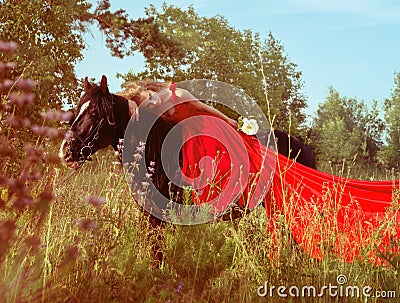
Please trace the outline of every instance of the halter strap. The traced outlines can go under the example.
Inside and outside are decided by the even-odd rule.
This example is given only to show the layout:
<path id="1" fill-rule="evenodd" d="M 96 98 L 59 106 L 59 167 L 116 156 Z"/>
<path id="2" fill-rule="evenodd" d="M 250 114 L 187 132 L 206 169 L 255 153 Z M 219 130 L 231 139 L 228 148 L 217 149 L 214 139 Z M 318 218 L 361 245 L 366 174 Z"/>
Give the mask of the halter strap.
<path id="1" fill-rule="evenodd" d="M 99 132 L 105 120 L 106 119 L 102 118 L 95 128 L 90 134 L 87 138 L 88 139 L 83 141 L 80 139 L 85 145 L 81 148 L 80 153 L 80 159 L 78 160 L 82 161 L 82 165 L 86 160 L 90 160 L 90 156 L 92 155 L 92 149 L 94 145 L 94 144 L 99 137 Z"/>

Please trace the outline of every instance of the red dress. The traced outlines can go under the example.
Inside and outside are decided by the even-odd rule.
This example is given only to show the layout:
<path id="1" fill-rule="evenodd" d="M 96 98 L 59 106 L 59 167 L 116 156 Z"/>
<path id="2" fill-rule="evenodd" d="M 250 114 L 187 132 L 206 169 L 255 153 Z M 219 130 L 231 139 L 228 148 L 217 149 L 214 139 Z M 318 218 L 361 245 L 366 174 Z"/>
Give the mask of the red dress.
<path id="1" fill-rule="evenodd" d="M 184 181 L 193 189 L 192 199 L 194 203 L 211 205 L 215 214 L 220 214 L 224 212 L 235 203 L 244 208 L 252 209 L 262 202 L 271 184 L 271 173 L 266 172 L 275 166 L 267 165 L 266 153 L 267 151 L 255 136 L 250 136 L 238 131 L 231 125 L 220 118 L 207 113 L 201 113 L 191 107 L 188 103 L 175 104 L 175 113 L 165 118 L 179 124 L 182 131 L 182 173 Z M 269 162 L 275 163 L 274 157 Z"/>
<path id="2" fill-rule="evenodd" d="M 350 262 L 357 258 L 363 258 L 378 264 L 385 262 L 383 256 L 398 255 L 400 229 L 399 180 L 389 181 L 361 181 L 335 176 L 312 169 L 291 160 L 262 145 L 255 136 L 249 136 L 237 130 L 220 118 L 209 114 L 200 114 L 187 104 L 175 104 L 175 113 L 167 118 L 181 125 L 183 144 L 181 149 L 183 161 L 182 173 L 185 180 L 193 189 L 192 201 L 199 204 L 207 203 L 212 206 L 214 213 L 221 214 L 233 203 L 238 203 L 240 207 L 254 208 L 263 200 L 265 204 L 271 232 L 274 240 L 278 238 L 281 230 L 278 223 L 284 219 L 297 243 L 314 258 L 322 258 L 330 254 L 337 255 Z"/>

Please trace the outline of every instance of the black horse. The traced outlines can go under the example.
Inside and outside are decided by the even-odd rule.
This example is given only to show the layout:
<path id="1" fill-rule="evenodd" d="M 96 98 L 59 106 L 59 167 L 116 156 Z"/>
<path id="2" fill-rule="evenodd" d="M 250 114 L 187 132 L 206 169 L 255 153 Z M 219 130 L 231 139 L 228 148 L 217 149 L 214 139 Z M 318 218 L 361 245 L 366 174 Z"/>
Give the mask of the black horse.
<path id="1" fill-rule="evenodd" d="M 81 98 L 75 113 L 70 121 L 70 129 L 66 134 L 65 139 L 62 143 L 60 150 L 60 154 L 64 159 L 68 167 L 75 168 L 81 167 L 85 161 L 91 160 L 91 155 L 97 151 L 110 145 L 116 150 L 118 149 L 119 139 L 124 137 L 125 129 L 130 119 L 129 114 L 128 101 L 122 97 L 109 93 L 107 86 L 107 79 L 103 75 L 100 86 L 91 85 L 86 78 L 84 84 L 85 93 Z"/>
<path id="2" fill-rule="evenodd" d="M 86 78 L 84 84 L 85 92 L 79 102 L 75 115 L 70 122 L 70 128 L 61 146 L 60 153 L 69 167 L 77 169 L 83 165 L 85 161 L 90 160 L 92 155 L 98 150 L 111 145 L 116 151 L 120 150 L 119 146 L 130 119 L 128 100 L 123 97 L 110 93 L 107 86 L 107 79 L 104 75 L 101 80 L 100 86 L 90 84 Z M 170 187 L 170 181 L 167 176 L 173 174 L 175 169 L 179 166 L 179 157 L 172 158 L 170 167 L 163 166 L 160 156 L 163 141 L 170 130 L 174 127 L 173 123 L 158 117 L 148 135 L 141 139 L 146 141 L 145 153 L 146 167 L 153 161 L 155 165 L 152 180 L 159 192 L 166 197 L 170 197 L 170 191 L 179 191 L 179 188 Z M 277 149 L 279 153 L 293 159 L 306 166 L 316 168 L 314 157 L 311 151 L 304 143 L 280 130 L 274 130 Z M 269 131 L 262 131 L 257 135 L 261 142 L 267 142 L 269 137 Z M 141 119 L 146 119 L 146 115 L 154 115 L 144 109 L 141 112 Z"/>

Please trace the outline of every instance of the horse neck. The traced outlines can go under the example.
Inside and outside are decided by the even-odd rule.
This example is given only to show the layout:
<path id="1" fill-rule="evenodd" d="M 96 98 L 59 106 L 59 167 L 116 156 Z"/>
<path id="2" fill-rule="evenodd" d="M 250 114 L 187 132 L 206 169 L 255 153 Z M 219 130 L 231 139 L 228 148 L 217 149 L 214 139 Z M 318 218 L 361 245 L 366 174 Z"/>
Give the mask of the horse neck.
<path id="1" fill-rule="evenodd" d="M 125 129 L 126 129 L 130 119 L 129 109 L 128 102 L 126 99 L 115 95 L 114 116 L 116 128 L 116 137 L 112 144 L 114 150 L 118 150 L 119 140 L 124 138 Z"/>

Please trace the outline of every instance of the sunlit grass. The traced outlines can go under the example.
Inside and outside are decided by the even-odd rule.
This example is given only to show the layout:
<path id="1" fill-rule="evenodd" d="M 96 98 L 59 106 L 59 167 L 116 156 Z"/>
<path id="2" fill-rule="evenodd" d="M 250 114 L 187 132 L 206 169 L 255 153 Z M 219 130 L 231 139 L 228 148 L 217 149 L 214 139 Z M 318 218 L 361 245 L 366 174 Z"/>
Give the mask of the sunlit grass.
<path id="1" fill-rule="evenodd" d="M 283 227 L 279 240 L 272 242 L 266 227 L 268 222 L 261 207 L 241 219 L 230 222 L 217 222 L 193 226 L 180 226 L 166 225 L 161 240 L 151 233 L 148 221 L 131 197 L 120 166 L 109 164 L 114 160 L 111 153 L 98 153 L 93 163 L 88 163 L 68 180 L 54 189 L 55 198 L 40 232 L 40 246 L 30 251 L 22 244 L 29 232 L 34 214 L 22 214 L 18 220 L 19 230 L 15 241 L 0 268 L 3 302 L 37 301 L 48 302 L 232 302 L 291 302 L 310 302 L 310 298 L 280 298 L 276 295 L 272 298 L 262 298 L 257 295 L 258 287 L 265 284 L 285 287 L 311 285 L 318 289 L 330 283 L 335 284 L 337 276 L 341 274 L 348 276 L 349 284 L 362 287 L 368 285 L 377 290 L 397 290 L 398 276 L 396 267 L 375 267 L 369 263 L 360 261 L 349 264 L 334 256 L 329 256 L 321 261 L 314 260 L 293 244 L 289 232 Z M 155 267 L 152 255 L 152 243 L 157 241 L 163 252 L 164 260 L 160 266 Z M 344 302 L 382 302 L 376 299 L 347 298 Z M 54 179 L 55 184 L 68 173 L 66 169 L 60 167 Z M 342 302 L 341 298 L 315 298 L 312 302 Z M 104 203 L 89 203 L 87 197 L 105 197 Z M 271 248 L 276 254 L 271 259 Z M 397 302 L 387 298 L 384 302 Z"/>

